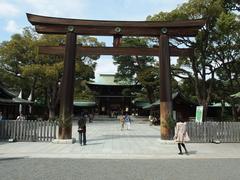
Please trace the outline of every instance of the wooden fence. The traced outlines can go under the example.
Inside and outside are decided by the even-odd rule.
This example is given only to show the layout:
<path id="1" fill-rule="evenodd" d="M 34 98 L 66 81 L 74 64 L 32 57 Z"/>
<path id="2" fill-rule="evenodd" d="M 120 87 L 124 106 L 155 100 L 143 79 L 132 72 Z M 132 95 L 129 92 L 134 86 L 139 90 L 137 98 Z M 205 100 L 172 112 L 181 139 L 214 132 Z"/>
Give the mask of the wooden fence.
<path id="1" fill-rule="evenodd" d="M 200 142 L 205 143 L 214 142 L 233 143 L 240 142 L 240 122 L 206 122 L 200 123 L 192 122 L 188 122 L 187 126 L 187 130 L 190 138 L 190 142 Z"/>
<path id="2" fill-rule="evenodd" d="M 1 120 L 0 123 L 0 140 L 4 140 L 3 141 L 11 139 L 15 141 L 28 141 L 32 142 L 39 141 L 51 141 L 56 138 L 57 130 L 57 123 L 53 121 L 30 120 L 16 121 L 18 120 Z"/>

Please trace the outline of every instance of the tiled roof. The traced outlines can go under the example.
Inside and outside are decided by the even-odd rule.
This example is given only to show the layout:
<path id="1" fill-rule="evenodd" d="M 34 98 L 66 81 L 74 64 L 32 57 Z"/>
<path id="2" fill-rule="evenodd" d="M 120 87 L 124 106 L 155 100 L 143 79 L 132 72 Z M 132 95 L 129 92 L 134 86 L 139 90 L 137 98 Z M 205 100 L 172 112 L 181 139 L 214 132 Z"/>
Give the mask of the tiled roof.
<path id="1" fill-rule="evenodd" d="M 10 99 L 16 97 L 16 95 L 15 95 L 11 92 L 0 86 L 0 98 L 6 99 Z"/>
<path id="2" fill-rule="evenodd" d="M 0 98 L 0 103 L 16 104 L 32 104 L 33 102 L 23 99 L 16 97 L 17 98 L 8 99 Z"/>
<path id="3" fill-rule="evenodd" d="M 94 107 L 96 104 L 96 102 L 86 101 L 74 101 L 74 106 L 81 107 Z"/>
<path id="4" fill-rule="evenodd" d="M 214 103 L 208 106 L 211 107 L 221 107 L 222 105 L 219 101 L 218 103 Z M 229 103 L 225 102 L 225 107 L 231 107 L 231 105 Z"/>
<path id="5" fill-rule="evenodd" d="M 238 98 L 240 97 L 240 92 L 236 93 L 232 95 L 231 96 L 231 97 Z"/>
<path id="6" fill-rule="evenodd" d="M 16 95 L 15 95 L 11 92 L 10 92 L 4 88 L 0 86 L 0 103 L 15 104 L 32 104 L 33 102 L 20 98 L 16 97 Z"/>
<path id="7" fill-rule="evenodd" d="M 189 103 L 193 103 L 194 105 L 194 103 L 187 99 L 182 95 L 180 94 L 182 93 L 176 92 L 174 93 L 172 93 L 172 100 L 173 100 L 178 96 L 182 96 L 180 97 Z M 149 104 L 143 107 L 143 109 L 149 109 L 153 107 L 154 106 L 159 106 L 160 104 L 160 99 L 156 100 L 154 103 L 150 104 Z"/>

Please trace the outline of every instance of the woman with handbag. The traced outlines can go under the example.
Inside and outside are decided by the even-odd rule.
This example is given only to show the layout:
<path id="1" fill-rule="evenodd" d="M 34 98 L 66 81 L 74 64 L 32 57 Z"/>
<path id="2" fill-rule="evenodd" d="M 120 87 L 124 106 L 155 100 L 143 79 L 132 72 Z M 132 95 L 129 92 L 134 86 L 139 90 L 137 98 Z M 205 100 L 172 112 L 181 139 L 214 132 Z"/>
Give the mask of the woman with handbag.
<path id="1" fill-rule="evenodd" d="M 178 144 L 179 153 L 177 154 L 181 155 L 183 154 L 182 152 L 181 145 L 184 149 L 186 154 L 188 155 L 188 152 L 184 143 L 187 141 L 191 140 L 190 139 L 187 132 L 186 122 L 184 122 L 184 121 L 181 115 L 180 115 L 178 119 L 178 123 L 177 121 L 175 128 L 175 132 L 174 139 Z"/>

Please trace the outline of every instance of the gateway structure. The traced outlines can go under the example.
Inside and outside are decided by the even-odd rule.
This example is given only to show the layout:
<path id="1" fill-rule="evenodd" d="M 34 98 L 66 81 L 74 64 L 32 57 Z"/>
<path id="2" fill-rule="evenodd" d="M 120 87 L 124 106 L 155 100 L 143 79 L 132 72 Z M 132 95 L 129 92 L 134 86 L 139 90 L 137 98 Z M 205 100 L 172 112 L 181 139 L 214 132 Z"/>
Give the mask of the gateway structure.
<path id="1" fill-rule="evenodd" d="M 71 116 L 73 111 L 73 91 L 74 85 L 75 59 L 76 55 L 82 56 L 85 55 L 127 55 L 158 56 L 160 61 L 160 100 L 161 128 L 160 130 L 162 139 L 169 139 L 169 129 L 167 125 L 169 117 L 172 112 L 172 108 L 170 74 L 170 56 L 178 56 L 182 55 L 189 56 L 193 53 L 193 49 L 180 49 L 169 46 L 169 38 L 174 37 L 193 37 L 197 35 L 199 29 L 205 25 L 205 20 L 192 20 L 168 22 L 150 21 L 116 21 L 94 20 L 86 20 L 50 17 L 27 14 L 28 20 L 35 26 L 37 33 L 50 34 L 66 34 L 66 45 L 57 47 L 44 47 L 40 48 L 40 53 L 51 54 L 60 54 L 64 55 L 64 70 L 63 79 L 61 85 L 60 115 L 59 134 L 60 139 L 72 139 L 72 120 Z M 159 39 L 159 47 L 151 48 L 134 48 L 128 47 L 124 48 L 120 47 L 121 37 L 124 36 L 134 36 L 138 37 L 143 36 L 154 37 Z M 77 46 L 76 41 L 76 36 L 79 35 L 112 36 L 113 36 L 113 47 L 87 47 Z"/>

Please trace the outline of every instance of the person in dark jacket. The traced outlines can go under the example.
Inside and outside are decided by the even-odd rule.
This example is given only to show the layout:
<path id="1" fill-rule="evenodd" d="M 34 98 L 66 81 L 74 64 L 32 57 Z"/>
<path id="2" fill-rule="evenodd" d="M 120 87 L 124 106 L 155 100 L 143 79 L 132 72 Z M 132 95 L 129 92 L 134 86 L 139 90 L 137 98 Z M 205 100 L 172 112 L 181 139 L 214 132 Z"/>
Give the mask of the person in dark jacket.
<path id="1" fill-rule="evenodd" d="M 80 116 L 79 120 L 78 121 L 78 126 L 79 138 L 79 142 L 81 146 L 84 145 L 86 145 L 86 120 L 85 116 Z"/>

